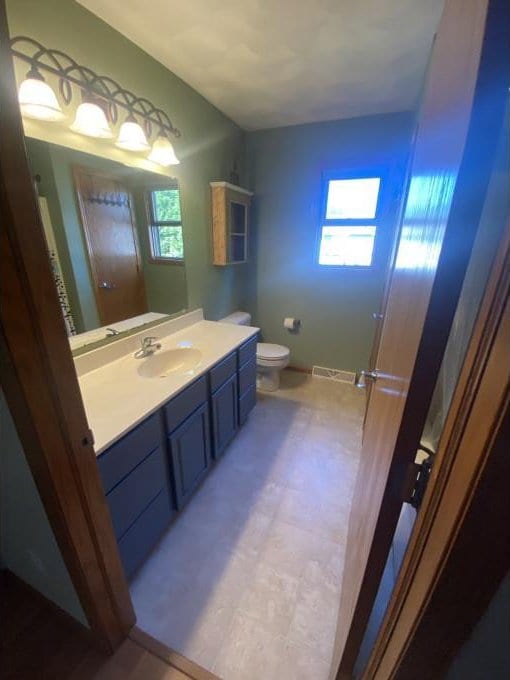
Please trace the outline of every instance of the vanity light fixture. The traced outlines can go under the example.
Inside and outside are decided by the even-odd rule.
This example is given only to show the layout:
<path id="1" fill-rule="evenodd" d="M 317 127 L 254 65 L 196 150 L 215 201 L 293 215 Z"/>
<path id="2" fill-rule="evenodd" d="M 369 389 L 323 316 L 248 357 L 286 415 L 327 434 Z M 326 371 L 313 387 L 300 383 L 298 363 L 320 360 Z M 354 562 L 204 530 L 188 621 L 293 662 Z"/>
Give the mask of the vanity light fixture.
<path id="1" fill-rule="evenodd" d="M 21 83 L 18 94 L 18 98 L 22 114 L 27 117 L 50 122 L 55 122 L 63 120 L 65 116 L 59 104 L 56 96 L 53 90 L 35 66 L 32 66 L 28 72 L 25 80 Z"/>
<path id="2" fill-rule="evenodd" d="M 110 127 L 105 113 L 101 107 L 97 104 L 89 101 L 85 101 L 78 106 L 74 122 L 71 126 L 71 130 L 80 134 L 91 137 L 103 139 L 110 139 L 114 136 Z"/>
<path id="3" fill-rule="evenodd" d="M 178 165 L 180 162 L 175 153 L 173 146 L 168 137 L 162 130 L 159 134 L 153 144 L 151 152 L 148 157 L 149 160 L 162 166 Z"/>
<path id="4" fill-rule="evenodd" d="M 150 145 L 147 140 L 145 133 L 141 126 L 137 123 L 133 115 L 129 114 L 128 118 L 122 123 L 117 140 L 115 144 L 118 147 L 125 150 L 136 152 L 142 152 L 150 149 Z"/>
<path id="5" fill-rule="evenodd" d="M 87 136 L 102 139 L 110 139 L 115 136 L 110 125 L 116 126 L 120 110 L 127 111 L 127 118 L 121 125 L 115 145 L 124 150 L 148 154 L 149 160 L 164 167 L 180 163 L 170 140 L 171 136 L 180 137 L 181 133 L 172 123 L 168 115 L 150 101 L 124 88 L 109 76 L 98 74 L 88 67 L 79 63 L 60 50 L 47 48 L 40 43 L 26 36 L 16 36 L 10 40 L 11 52 L 16 59 L 29 64 L 30 69 L 19 90 L 19 101 L 22 115 L 49 121 L 58 121 L 65 118 L 60 105 L 69 106 L 77 91 L 81 92 L 82 101 L 77 108 L 71 130 Z M 50 73 L 58 82 L 59 98 L 41 75 L 41 71 Z M 148 140 L 154 130 L 160 130 L 152 146 Z"/>

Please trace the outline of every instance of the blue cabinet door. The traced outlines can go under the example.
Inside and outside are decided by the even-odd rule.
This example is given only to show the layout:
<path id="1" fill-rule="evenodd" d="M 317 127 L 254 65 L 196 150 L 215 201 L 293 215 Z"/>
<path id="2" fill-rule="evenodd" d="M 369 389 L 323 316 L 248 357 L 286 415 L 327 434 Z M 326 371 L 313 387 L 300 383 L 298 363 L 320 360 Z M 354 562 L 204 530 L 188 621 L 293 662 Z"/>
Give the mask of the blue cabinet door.
<path id="1" fill-rule="evenodd" d="M 234 437 L 238 428 L 238 399 L 237 374 L 235 374 L 218 389 L 212 394 L 211 401 L 212 428 L 213 430 L 213 453 L 215 458 L 218 458 L 225 450 L 227 446 Z"/>
<path id="2" fill-rule="evenodd" d="M 203 404 L 190 416 L 168 437 L 177 505 L 180 510 L 205 475 L 210 464 L 210 436 L 207 404 Z"/>

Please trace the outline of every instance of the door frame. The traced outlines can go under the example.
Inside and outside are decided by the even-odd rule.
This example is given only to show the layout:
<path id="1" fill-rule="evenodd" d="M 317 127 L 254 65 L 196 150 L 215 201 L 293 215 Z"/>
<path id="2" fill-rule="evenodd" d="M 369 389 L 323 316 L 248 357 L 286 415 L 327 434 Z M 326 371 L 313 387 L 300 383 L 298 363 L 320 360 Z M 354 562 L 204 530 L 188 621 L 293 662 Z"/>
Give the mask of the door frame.
<path id="1" fill-rule="evenodd" d="M 510 362 L 507 357 L 510 344 L 510 214 L 480 308 L 442 433 L 429 482 L 387 610 L 363 675 L 363 679 L 411 677 L 415 680 L 442 677 L 454 654 L 466 639 L 510 568 L 510 532 L 501 530 L 502 520 L 508 513 L 507 498 L 510 463 L 507 448 L 510 431 Z"/>
<path id="2" fill-rule="evenodd" d="M 497 141 L 495 127 L 503 118 L 508 91 L 508 8 L 503 0 L 447 0 L 442 22 L 446 21 L 446 32 L 440 25 L 434 45 L 435 51 L 440 50 L 441 59 L 447 59 L 451 52 L 451 40 L 458 32 L 467 43 L 463 48 L 469 58 L 462 66 L 462 81 L 467 89 L 464 97 L 468 110 L 464 138 L 457 141 L 461 159 L 442 249 L 432 289 L 425 321 L 385 490 L 359 593 L 355 599 L 351 621 L 342 631 L 343 621 L 339 621 L 334 660 L 333 676 L 338 680 L 351 678 L 393 539 L 406 489 L 409 483 L 409 471 L 421 436 L 455 312 L 476 231 L 483 207 Z M 441 109 L 445 92 L 439 92 L 439 100 L 428 101 L 425 93 L 422 115 L 429 115 L 428 125 L 434 125 Z M 443 90 L 445 81 L 441 72 L 434 75 Z M 494 85 L 501 85 L 498 96 L 493 96 Z M 431 69 L 438 57 L 432 54 Z M 424 121 L 418 120 L 418 132 Z"/>
<path id="3" fill-rule="evenodd" d="M 31 470 L 63 557 L 94 634 L 105 648 L 112 650 L 123 641 L 134 624 L 135 617 L 99 475 L 82 400 L 51 271 L 47 258 L 41 222 L 27 161 L 9 44 L 4 0 L 0 0 L 0 60 L 4 67 L 0 74 L 0 92 L 3 108 L 0 123 L 0 217 L 2 228 L 0 235 L 0 379 Z M 407 638 L 396 636 L 399 629 L 396 625 L 381 658 L 396 667 L 388 654 L 403 654 L 416 631 L 414 625 L 419 623 L 420 611 L 411 611 L 404 622 L 402 610 L 396 623 L 409 626 Z M 478 386 L 471 381 L 465 386 L 466 398 L 479 396 Z M 434 575 L 421 557 L 417 564 L 429 579 Z M 445 501 L 452 497 L 449 485 L 445 484 L 441 498 Z M 458 529 L 465 527 L 464 517 L 459 517 Z M 446 539 L 441 544 L 445 551 L 451 546 Z M 415 577 L 408 585 L 418 582 Z"/>
<path id="4" fill-rule="evenodd" d="M 48 257 L 37 199 L 28 164 L 9 40 L 5 1 L 0 0 L 0 99 L 3 105 L 0 126 L 0 381 L 33 477 L 59 547 L 94 637 L 104 649 L 113 650 L 124 640 L 135 622 L 135 616 L 99 474 L 82 398 Z"/>

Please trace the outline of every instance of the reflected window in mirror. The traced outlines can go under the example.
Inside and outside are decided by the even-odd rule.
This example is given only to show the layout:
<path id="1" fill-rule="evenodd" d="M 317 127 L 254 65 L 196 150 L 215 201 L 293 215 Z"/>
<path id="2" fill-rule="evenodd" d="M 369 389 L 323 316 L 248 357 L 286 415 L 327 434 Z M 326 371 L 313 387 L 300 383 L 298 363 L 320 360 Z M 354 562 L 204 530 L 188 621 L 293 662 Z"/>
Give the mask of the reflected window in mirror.
<path id="1" fill-rule="evenodd" d="M 149 237 L 152 261 L 160 262 L 170 262 L 182 264 L 184 260 L 184 252 L 182 224 L 179 189 L 178 184 L 172 186 L 151 189 L 148 193 L 147 198 L 149 225 Z"/>

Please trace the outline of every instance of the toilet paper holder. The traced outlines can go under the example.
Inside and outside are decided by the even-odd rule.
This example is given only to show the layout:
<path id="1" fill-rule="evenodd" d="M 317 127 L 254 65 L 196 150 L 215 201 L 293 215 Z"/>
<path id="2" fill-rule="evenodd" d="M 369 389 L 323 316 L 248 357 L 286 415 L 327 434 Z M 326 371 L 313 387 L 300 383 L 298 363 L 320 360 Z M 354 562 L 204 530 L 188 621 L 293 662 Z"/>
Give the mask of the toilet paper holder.
<path id="1" fill-rule="evenodd" d="M 302 320 L 291 317 L 286 317 L 283 322 L 284 328 L 291 332 L 295 333 L 299 332 L 301 325 L 301 321 Z"/>

